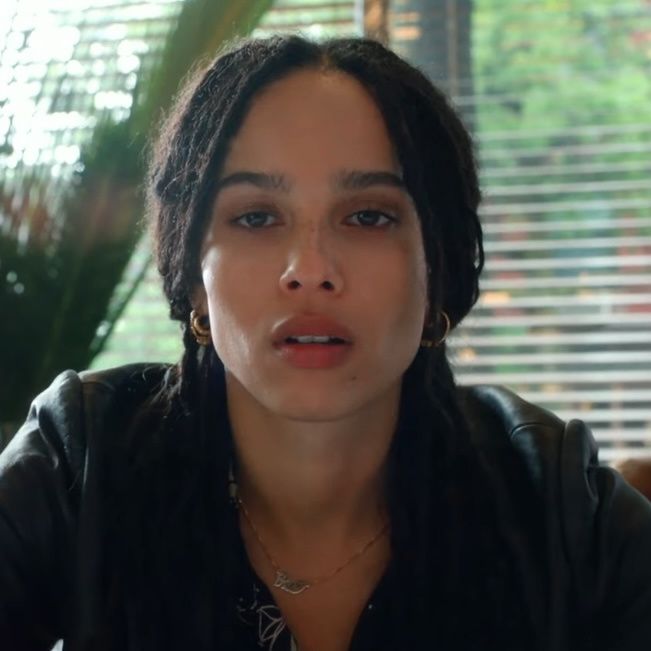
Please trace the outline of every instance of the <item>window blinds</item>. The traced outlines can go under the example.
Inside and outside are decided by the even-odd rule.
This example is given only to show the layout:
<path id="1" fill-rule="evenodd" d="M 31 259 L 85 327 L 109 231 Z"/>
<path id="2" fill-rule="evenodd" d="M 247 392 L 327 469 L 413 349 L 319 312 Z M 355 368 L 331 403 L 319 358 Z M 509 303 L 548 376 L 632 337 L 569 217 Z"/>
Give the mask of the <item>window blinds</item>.
<path id="1" fill-rule="evenodd" d="M 498 2 L 492 0 L 423 2 L 395 1 L 391 18 L 394 43 L 450 92 L 476 135 L 485 200 L 481 212 L 485 229 L 487 261 L 480 302 L 451 340 L 452 357 L 460 383 L 502 383 L 565 418 L 582 418 L 590 424 L 600 445 L 603 461 L 651 454 L 651 85 L 651 5 L 647 2 L 621 2 L 568 0 L 545 3 L 517 0 Z M 436 39 L 423 25 L 437 25 Z"/>
<path id="2" fill-rule="evenodd" d="M 388 28 L 391 45 L 421 67 L 452 96 L 476 136 L 485 198 L 482 209 L 488 260 L 479 305 L 451 340 L 451 356 L 460 382 L 487 382 L 504 384 L 566 418 L 580 416 L 590 423 L 600 441 L 603 459 L 648 454 L 651 435 L 651 5 L 646 1 L 565 0 L 543 3 L 528 0 L 392 0 Z M 120 27 L 130 17 L 141 26 L 143 47 L 155 53 L 180 3 L 98 2 L 81 8 L 74 56 L 86 72 L 73 80 L 63 63 L 49 67 L 42 87 L 37 88 L 39 68 L 19 69 L 37 101 L 54 94 L 78 103 L 57 112 L 84 114 L 84 102 L 97 102 L 97 93 L 70 93 L 70 83 L 97 85 L 108 103 L 120 99 L 108 86 L 128 82 L 128 73 L 93 67 L 92 42 L 118 48 Z M 175 324 L 169 324 L 155 272 L 151 269 L 95 366 L 106 366 L 139 357 L 176 359 L 179 346 Z M 361 33 L 362 0 L 279 0 L 256 29 L 256 35 L 295 30 L 316 37 Z M 52 137 L 52 156 L 64 158 L 83 137 L 61 130 Z M 10 102 L 5 101 L 1 126 L 17 132 L 21 116 L 8 114 Z M 57 4 L 61 23 L 72 24 L 74 9 L 62 1 Z M 2 61 L 4 72 L 21 68 L 6 53 Z M 20 155 L 20 139 L 12 138 L 15 153 L 5 153 L 4 162 Z M 12 20 L 29 21 L 28 15 L 14 11 Z M 135 14 L 149 11 L 156 4 L 156 16 Z"/>

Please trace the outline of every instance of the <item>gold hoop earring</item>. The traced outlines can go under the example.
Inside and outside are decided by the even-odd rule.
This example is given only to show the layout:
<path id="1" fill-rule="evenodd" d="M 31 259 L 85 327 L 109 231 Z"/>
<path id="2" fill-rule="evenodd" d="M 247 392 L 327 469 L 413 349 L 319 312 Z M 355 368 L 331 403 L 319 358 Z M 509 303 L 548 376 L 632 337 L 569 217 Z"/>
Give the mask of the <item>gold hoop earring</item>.
<path id="1" fill-rule="evenodd" d="M 421 341 L 420 346 L 424 348 L 429 348 L 438 347 L 443 344 L 447 337 L 450 331 L 451 327 L 451 323 L 450 319 L 448 315 L 445 311 L 441 311 L 440 314 L 445 323 L 445 326 L 443 334 L 438 340 L 435 340 L 424 338 Z M 435 324 L 432 323 L 427 326 L 433 328 Z"/>
<path id="2" fill-rule="evenodd" d="M 198 344 L 202 346 L 208 346 L 211 342 L 211 333 L 207 315 L 200 315 L 193 309 L 190 314 L 190 327 L 193 335 Z"/>

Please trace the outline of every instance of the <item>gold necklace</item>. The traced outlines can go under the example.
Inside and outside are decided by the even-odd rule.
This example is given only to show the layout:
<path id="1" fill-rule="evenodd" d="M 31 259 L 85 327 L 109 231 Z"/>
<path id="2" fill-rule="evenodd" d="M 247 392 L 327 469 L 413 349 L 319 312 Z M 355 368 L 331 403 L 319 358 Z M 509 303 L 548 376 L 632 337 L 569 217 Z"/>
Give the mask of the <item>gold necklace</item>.
<path id="1" fill-rule="evenodd" d="M 297 595 L 314 586 L 325 582 L 331 579 L 344 569 L 355 560 L 364 554 L 389 528 L 389 523 L 387 520 L 378 531 L 359 549 L 343 563 L 330 572 L 324 575 L 311 580 L 297 579 L 291 577 L 287 571 L 282 569 L 275 560 L 267 548 L 253 522 L 246 506 L 240 497 L 237 495 L 237 504 L 242 507 L 242 512 L 247 522 L 254 534 L 262 551 L 270 563 L 276 575 L 273 586 L 293 595 Z"/>

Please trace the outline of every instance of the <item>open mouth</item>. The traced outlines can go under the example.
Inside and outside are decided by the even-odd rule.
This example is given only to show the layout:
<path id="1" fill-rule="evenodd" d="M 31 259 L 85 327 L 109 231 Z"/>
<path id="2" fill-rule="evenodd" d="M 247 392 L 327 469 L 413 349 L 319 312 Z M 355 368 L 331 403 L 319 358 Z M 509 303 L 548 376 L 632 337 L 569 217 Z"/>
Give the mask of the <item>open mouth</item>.
<path id="1" fill-rule="evenodd" d="M 302 335 L 298 336 L 290 336 L 283 338 L 277 348 L 283 358 L 294 367 L 305 369 L 323 369 L 332 368 L 344 363 L 352 351 L 352 342 L 340 337 L 332 336 Z"/>
<path id="2" fill-rule="evenodd" d="M 353 353 L 355 341 L 353 333 L 343 324 L 330 317 L 313 314 L 299 314 L 278 322 L 272 330 L 273 345 L 277 353 L 284 362 L 296 368 L 303 369 L 331 369 L 348 363 Z"/>
<path id="3" fill-rule="evenodd" d="M 306 335 L 304 336 L 290 336 L 284 339 L 284 343 L 287 344 L 303 345 L 307 344 L 332 345 L 344 345 L 350 343 L 341 338 L 333 336 L 312 336 Z"/>

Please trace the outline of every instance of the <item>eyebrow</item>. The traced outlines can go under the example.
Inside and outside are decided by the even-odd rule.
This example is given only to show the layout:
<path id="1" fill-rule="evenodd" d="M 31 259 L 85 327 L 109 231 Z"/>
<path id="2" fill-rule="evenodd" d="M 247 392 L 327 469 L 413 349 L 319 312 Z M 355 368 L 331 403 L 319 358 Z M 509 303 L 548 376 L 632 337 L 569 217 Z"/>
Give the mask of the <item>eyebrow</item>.
<path id="1" fill-rule="evenodd" d="M 336 189 L 347 190 L 353 190 L 364 189 L 375 186 L 389 186 L 405 190 L 405 184 L 402 178 L 396 173 L 385 171 L 367 171 L 352 170 L 345 171 L 337 175 L 335 183 Z"/>
<path id="2" fill-rule="evenodd" d="M 237 171 L 219 180 L 217 187 L 217 191 L 221 191 L 225 188 L 237 185 L 245 184 L 252 185 L 261 189 L 270 190 L 280 190 L 284 192 L 289 192 L 290 186 L 283 175 L 279 174 L 272 174 L 250 171 Z"/>
<path id="3" fill-rule="evenodd" d="M 364 189 L 376 186 L 389 186 L 404 190 L 406 186 L 403 180 L 398 174 L 387 171 L 375 171 L 348 170 L 338 173 L 334 178 L 333 186 L 338 190 L 347 191 Z M 291 185 L 284 175 L 249 171 L 237 171 L 219 180 L 217 187 L 218 192 L 225 188 L 237 185 L 250 185 L 266 190 L 279 190 L 285 193 L 290 191 Z"/>

